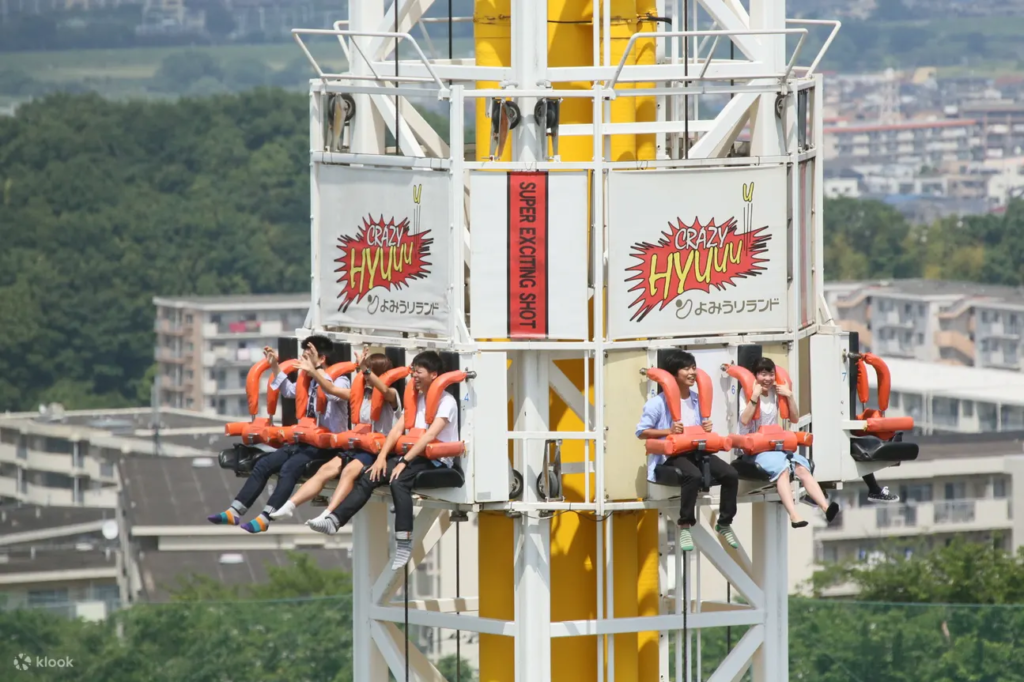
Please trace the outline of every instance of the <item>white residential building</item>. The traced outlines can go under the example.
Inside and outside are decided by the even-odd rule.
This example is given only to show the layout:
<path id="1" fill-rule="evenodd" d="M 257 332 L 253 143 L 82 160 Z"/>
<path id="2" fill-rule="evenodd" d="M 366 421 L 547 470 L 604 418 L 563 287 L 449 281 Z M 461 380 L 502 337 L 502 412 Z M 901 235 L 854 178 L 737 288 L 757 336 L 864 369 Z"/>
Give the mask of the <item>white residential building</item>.
<path id="1" fill-rule="evenodd" d="M 1021 370 L 1024 366 L 1024 291 L 1018 288 L 934 280 L 908 279 L 870 282 L 828 283 L 825 295 L 830 309 L 842 328 L 859 333 L 861 347 L 883 357 L 902 358 L 986 368 Z"/>
<path id="2" fill-rule="evenodd" d="M 263 346 L 277 346 L 279 336 L 290 336 L 304 324 L 309 306 L 309 294 L 283 295 L 155 298 L 156 314 L 155 330 L 157 334 L 155 354 L 159 369 L 159 402 L 163 406 L 237 417 L 248 416 L 244 386 L 249 368 L 261 358 Z"/>

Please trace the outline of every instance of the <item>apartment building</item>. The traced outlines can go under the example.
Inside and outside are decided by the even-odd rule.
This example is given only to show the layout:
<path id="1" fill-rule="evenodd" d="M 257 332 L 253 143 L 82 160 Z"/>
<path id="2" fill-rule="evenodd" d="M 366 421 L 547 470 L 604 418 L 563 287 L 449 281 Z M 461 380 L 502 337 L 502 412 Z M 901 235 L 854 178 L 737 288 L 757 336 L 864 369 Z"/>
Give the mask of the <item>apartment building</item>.
<path id="1" fill-rule="evenodd" d="M 862 347 L 886 358 L 902 358 L 995 369 L 1022 370 L 1024 336 L 1024 291 L 1011 287 L 931 280 L 909 279 L 871 282 L 830 283 L 826 285 L 826 297 L 831 311 L 842 328 L 859 333 Z"/>
<path id="2" fill-rule="evenodd" d="M 95 619 L 103 618 L 126 598 L 121 577 L 125 569 L 123 543 L 127 540 L 118 521 L 122 487 L 119 464 L 124 458 L 159 455 L 164 458 L 205 455 L 224 447 L 223 420 L 180 410 L 165 410 L 156 415 L 148 409 L 66 412 L 56 404 L 39 412 L 0 415 L 0 608 L 39 607 L 67 615 Z"/>
<path id="3" fill-rule="evenodd" d="M 268 532 L 252 535 L 234 527 L 209 525 L 205 515 L 226 507 L 243 481 L 217 465 L 214 455 L 232 442 L 222 434 L 225 418 L 177 409 L 148 410 L 66 411 L 53 405 L 41 412 L 0 415 L 0 609 L 37 608 L 66 616 L 100 620 L 115 610 L 141 602 L 166 601 L 181 579 L 197 573 L 229 585 L 265 581 L 270 567 L 288 565 L 291 550 L 311 554 L 320 566 L 350 570 L 351 526 L 332 536 L 315 533 L 304 522 L 322 509 L 303 505 L 289 521 L 275 523 Z M 410 577 L 410 598 L 455 597 L 457 585 L 463 596 L 477 595 L 477 525 L 475 517 L 448 532 Z M 455 632 L 423 629 L 416 633 L 428 653 L 436 658 L 456 652 Z M 478 639 L 474 633 L 461 633 L 462 655 L 477 664 Z"/>
<path id="4" fill-rule="evenodd" d="M 844 162 L 851 164 L 863 163 L 910 166 L 919 169 L 925 167 L 938 168 L 943 162 L 974 159 L 982 141 L 978 120 L 970 119 L 915 121 L 886 124 L 852 124 L 825 127 L 824 131 L 826 139 L 826 160 Z"/>
<path id="5" fill-rule="evenodd" d="M 278 336 L 291 334 L 304 324 L 309 306 L 309 294 L 281 295 L 156 298 L 156 343 L 155 354 L 158 365 L 158 399 L 161 406 L 243 418 L 248 415 L 245 393 L 245 380 L 249 368 L 262 357 L 262 347 L 269 345 L 277 347 Z"/>
<path id="6" fill-rule="evenodd" d="M 893 548 L 908 554 L 940 545 L 959 537 L 975 542 L 997 545 L 1014 552 L 1024 543 L 1024 496 L 1019 492 L 1024 483 L 1024 431 L 1010 433 L 945 435 L 918 438 L 922 449 L 917 460 L 882 470 L 877 476 L 881 484 L 900 496 L 901 503 L 893 505 L 880 505 L 868 502 L 864 484 L 846 484 L 842 490 L 832 493 L 844 509 L 833 525 L 826 527 L 822 521 L 813 530 L 814 557 L 816 565 L 851 559 L 870 560 Z M 804 572 L 809 579 L 811 571 L 791 562 L 791 571 Z M 849 592 L 849 588 L 838 588 L 833 596 Z"/>

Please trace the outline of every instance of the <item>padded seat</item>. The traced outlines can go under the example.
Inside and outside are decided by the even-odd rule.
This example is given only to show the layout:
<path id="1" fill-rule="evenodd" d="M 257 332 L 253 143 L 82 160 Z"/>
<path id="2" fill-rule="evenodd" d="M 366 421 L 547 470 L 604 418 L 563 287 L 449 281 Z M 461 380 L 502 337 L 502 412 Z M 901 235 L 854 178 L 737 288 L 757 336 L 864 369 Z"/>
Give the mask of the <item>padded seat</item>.
<path id="1" fill-rule="evenodd" d="M 315 476 L 322 466 L 336 457 L 336 451 L 323 451 L 322 455 L 314 459 L 307 463 L 299 482 L 302 483 Z"/>
<path id="2" fill-rule="evenodd" d="M 756 482 L 771 482 L 771 478 L 767 471 L 758 465 L 754 457 L 744 456 L 733 460 L 731 464 L 736 471 L 740 480 Z M 813 475 L 815 464 L 813 460 L 808 460 L 810 465 L 810 470 Z"/>
<path id="3" fill-rule="evenodd" d="M 419 489 L 460 488 L 464 486 L 465 478 L 460 461 L 456 457 L 453 467 L 439 466 L 433 469 L 420 472 L 417 476 L 414 483 L 414 492 Z"/>
<path id="4" fill-rule="evenodd" d="M 258 447 L 237 443 L 233 447 L 221 451 L 218 456 L 218 463 L 221 468 L 233 471 L 237 477 L 246 478 L 251 474 L 255 463 L 270 451 Z"/>
<path id="5" fill-rule="evenodd" d="M 875 436 L 870 435 L 850 437 L 852 458 L 860 462 L 899 462 L 916 460 L 919 453 L 919 447 L 917 443 L 904 442 L 902 438 L 903 434 L 899 431 L 890 442 Z"/>
<path id="6" fill-rule="evenodd" d="M 756 461 L 753 457 L 740 457 L 732 461 L 731 466 L 736 470 L 740 480 L 759 482 L 771 482 L 770 476 Z"/>

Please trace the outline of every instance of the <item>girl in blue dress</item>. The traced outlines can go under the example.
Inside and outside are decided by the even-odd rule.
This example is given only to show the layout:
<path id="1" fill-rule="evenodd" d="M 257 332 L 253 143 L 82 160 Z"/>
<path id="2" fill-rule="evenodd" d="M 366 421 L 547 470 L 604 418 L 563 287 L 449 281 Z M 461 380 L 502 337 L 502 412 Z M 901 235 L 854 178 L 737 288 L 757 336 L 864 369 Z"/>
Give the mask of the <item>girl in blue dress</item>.
<path id="1" fill-rule="evenodd" d="M 809 524 L 797 514 L 789 473 L 795 474 L 811 499 L 825 514 L 827 520 L 830 524 L 840 510 L 836 502 L 830 504 L 811 473 L 809 461 L 802 454 L 779 451 L 768 451 L 756 455 L 756 463 L 769 474 L 771 480 L 775 482 L 783 505 L 790 516 L 792 528 L 802 528 Z M 740 434 L 756 433 L 760 427 L 777 424 L 779 416 L 778 399 L 788 400 L 789 412 L 791 421 L 799 420 L 799 409 L 792 391 L 788 386 L 776 385 L 775 363 L 768 358 L 762 357 L 754 364 L 753 371 L 755 379 L 752 395 L 742 411 L 740 418 Z M 754 413 L 760 405 L 760 416 L 755 420 Z"/>

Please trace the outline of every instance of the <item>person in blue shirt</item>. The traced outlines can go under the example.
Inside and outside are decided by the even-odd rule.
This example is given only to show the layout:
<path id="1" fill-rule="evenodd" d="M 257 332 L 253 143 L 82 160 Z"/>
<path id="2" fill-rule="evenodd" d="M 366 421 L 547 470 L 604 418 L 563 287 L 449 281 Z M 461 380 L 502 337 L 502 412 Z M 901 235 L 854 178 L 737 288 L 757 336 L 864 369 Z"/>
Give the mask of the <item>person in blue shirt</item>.
<path id="1" fill-rule="evenodd" d="M 707 433 L 712 431 L 712 421 L 701 419 L 697 393 L 694 389 L 697 377 L 697 368 L 694 356 L 686 351 L 673 351 L 660 367 L 676 378 L 681 400 L 680 421 L 674 423 L 664 393 L 647 400 L 635 434 L 640 440 L 663 439 L 671 434 L 682 433 L 687 426 L 701 426 Z M 679 524 L 680 529 L 679 542 L 683 551 L 693 551 L 694 547 L 690 528 L 697 523 L 695 507 L 702 480 L 702 472 L 696 461 L 697 452 L 670 457 L 654 454 L 648 455 L 648 481 L 656 483 L 659 467 L 673 467 L 682 479 Z M 733 547 L 739 546 L 731 525 L 737 510 L 738 474 L 730 464 L 710 453 L 703 453 L 708 459 L 713 482 L 721 486 L 719 517 L 714 529 Z"/>

